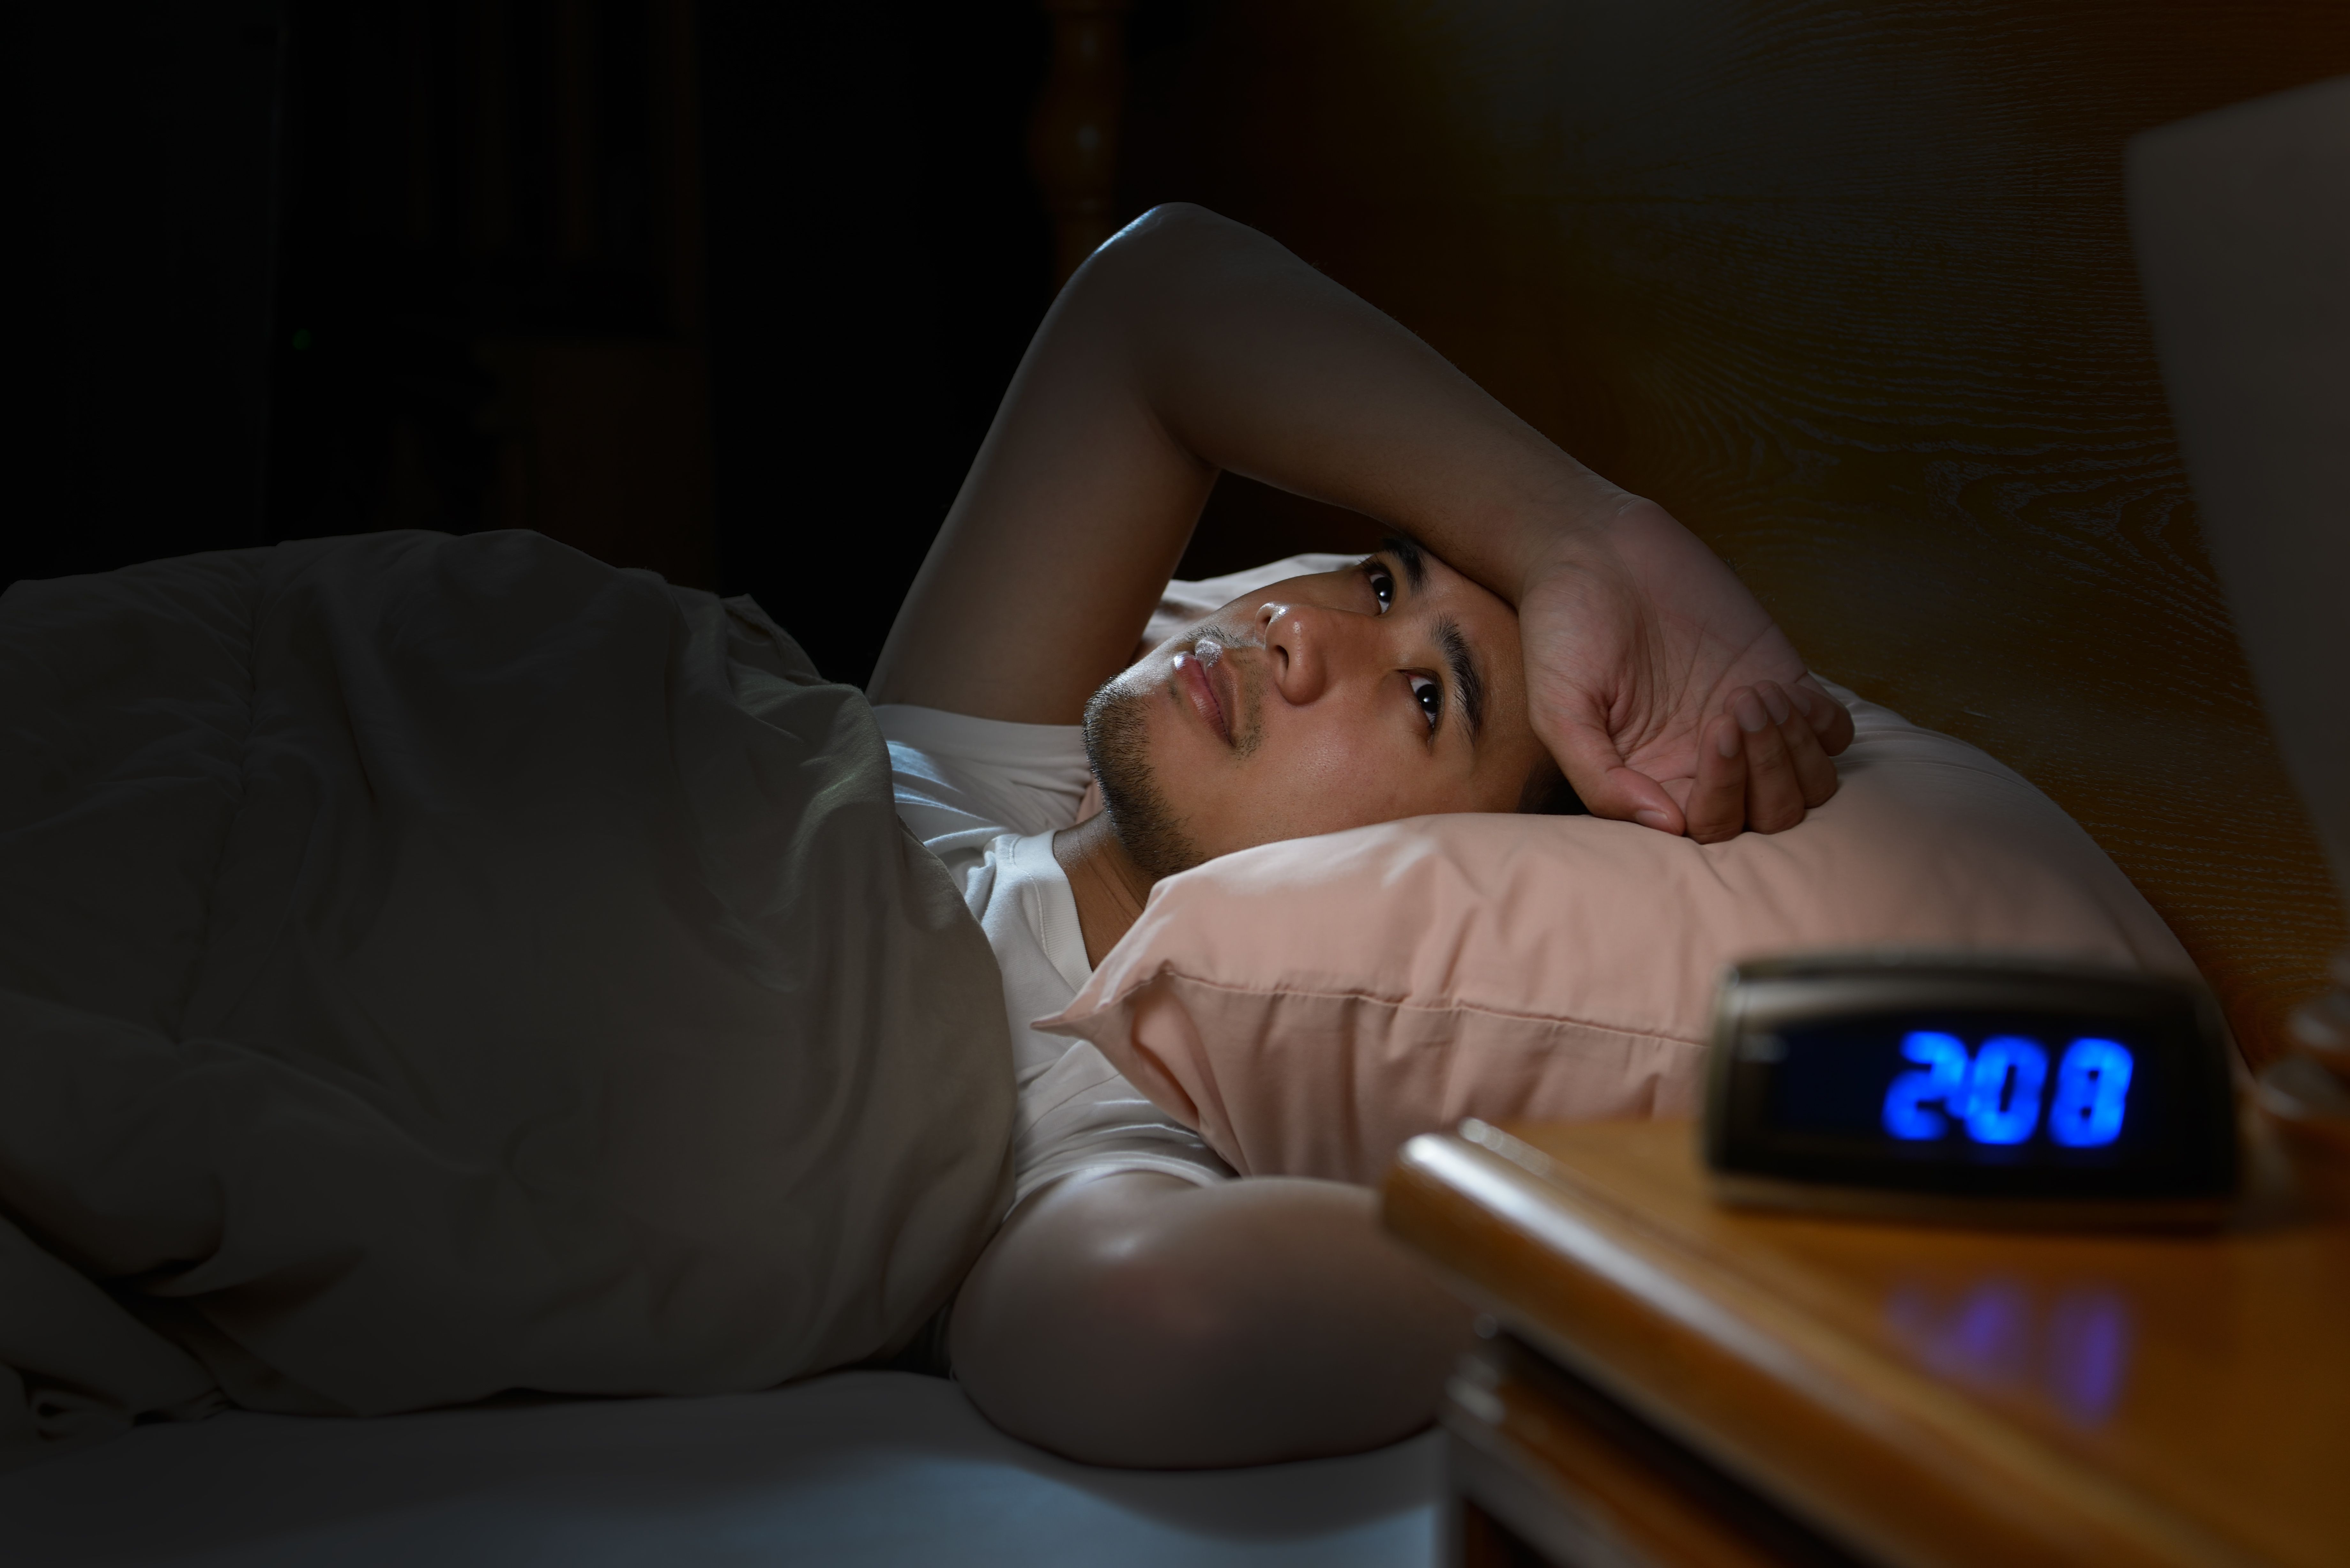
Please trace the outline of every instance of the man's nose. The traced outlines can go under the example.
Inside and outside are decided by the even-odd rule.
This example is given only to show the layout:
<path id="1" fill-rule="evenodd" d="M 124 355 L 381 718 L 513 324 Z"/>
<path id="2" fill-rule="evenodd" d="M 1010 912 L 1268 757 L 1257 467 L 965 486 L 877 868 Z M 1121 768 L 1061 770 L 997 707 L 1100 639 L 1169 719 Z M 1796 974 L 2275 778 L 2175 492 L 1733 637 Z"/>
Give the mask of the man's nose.
<path id="1" fill-rule="evenodd" d="M 1273 682 L 1285 701 L 1299 705 L 1314 701 L 1327 690 L 1336 677 L 1361 654 L 1365 633 L 1370 630 L 1368 618 L 1311 604 L 1268 602 L 1257 609 L 1257 628 L 1265 649 Z"/>

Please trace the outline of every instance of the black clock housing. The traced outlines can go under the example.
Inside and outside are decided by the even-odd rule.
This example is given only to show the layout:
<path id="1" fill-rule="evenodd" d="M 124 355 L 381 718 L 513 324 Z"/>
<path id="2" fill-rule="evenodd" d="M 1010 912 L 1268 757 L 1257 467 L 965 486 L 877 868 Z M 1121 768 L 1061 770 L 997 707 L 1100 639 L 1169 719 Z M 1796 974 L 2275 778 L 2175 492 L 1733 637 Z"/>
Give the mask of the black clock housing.
<path id="1" fill-rule="evenodd" d="M 1716 1006 L 1703 1135 L 1704 1156 L 1725 1198 L 1881 1211 L 1981 1209 L 2031 1220 L 2033 1210 L 2127 1220 L 2137 1210 L 2184 1219 L 2213 1217 L 2234 1195 L 2239 1179 L 2231 1046 L 2210 993 L 2196 982 L 2087 967 L 1955 956 L 1861 954 L 1778 959 L 1741 964 L 1725 977 Z"/>

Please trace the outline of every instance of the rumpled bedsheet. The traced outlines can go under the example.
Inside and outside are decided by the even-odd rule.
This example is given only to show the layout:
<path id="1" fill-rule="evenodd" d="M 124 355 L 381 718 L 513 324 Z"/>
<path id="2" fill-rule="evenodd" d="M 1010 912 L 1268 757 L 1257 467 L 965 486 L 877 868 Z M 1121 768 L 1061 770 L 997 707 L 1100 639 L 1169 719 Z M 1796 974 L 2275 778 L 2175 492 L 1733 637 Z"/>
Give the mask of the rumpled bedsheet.
<path id="1" fill-rule="evenodd" d="M 397 533 L 208 556 L 11 588 L 0 602 L 0 1459 L 22 1459 L 148 1418 L 200 1415 L 224 1401 L 281 1412 L 379 1413 L 467 1401 L 512 1388 L 614 1394 L 751 1390 L 892 1351 L 949 1299 L 1005 1200 L 1014 1089 L 996 966 L 944 869 L 896 821 L 883 743 L 860 694 L 827 683 L 759 609 L 607 566 L 537 535 Z"/>

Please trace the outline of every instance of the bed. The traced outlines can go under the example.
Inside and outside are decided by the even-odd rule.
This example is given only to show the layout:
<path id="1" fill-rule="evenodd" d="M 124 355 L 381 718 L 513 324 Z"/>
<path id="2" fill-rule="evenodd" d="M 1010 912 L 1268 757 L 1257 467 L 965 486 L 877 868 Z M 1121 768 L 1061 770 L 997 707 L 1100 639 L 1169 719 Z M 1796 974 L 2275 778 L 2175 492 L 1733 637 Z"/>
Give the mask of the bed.
<path id="1" fill-rule="evenodd" d="M 1433 1562 L 1440 1453 L 1433 1433 L 1361 1457 L 1231 1471 L 1181 1473 L 1106 1470 L 1065 1462 L 998 1433 L 948 1380 L 899 1372 L 846 1372 L 767 1393 L 688 1399 L 501 1401 L 492 1406 L 350 1422 L 231 1411 L 197 1424 L 149 1424 L 109 1444 L 0 1476 L 6 1562 L 30 1568 L 90 1564 L 445 1565 L 819 1563 L 832 1568 L 952 1563 L 972 1568 L 1082 1562 L 1157 1568 L 1232 1564 L 1258 1568 L 1420 1568 Z"/>

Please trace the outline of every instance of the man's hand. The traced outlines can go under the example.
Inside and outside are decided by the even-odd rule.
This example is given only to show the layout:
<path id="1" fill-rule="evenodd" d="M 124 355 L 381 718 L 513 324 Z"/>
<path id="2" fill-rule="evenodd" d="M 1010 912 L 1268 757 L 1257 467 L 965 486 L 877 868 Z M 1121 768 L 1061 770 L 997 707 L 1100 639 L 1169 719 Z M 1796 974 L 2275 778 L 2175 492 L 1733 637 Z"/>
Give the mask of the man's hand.
<path id="1" fill-rule="evenodd" d="M 1713 553 L 1654 503 L 1629 498 L 1606 523 L 1562 534 L 1537 556 L 1517 596 L 1534 727 L 1591 812 L 1712 843 L 1751 827 L 1771 833 L 1792 826 L 1836 791 L 1833 756 L 1848 746 L 1855 730 L 1849 714 L 1818 685 L 1766 611 Z"/>

